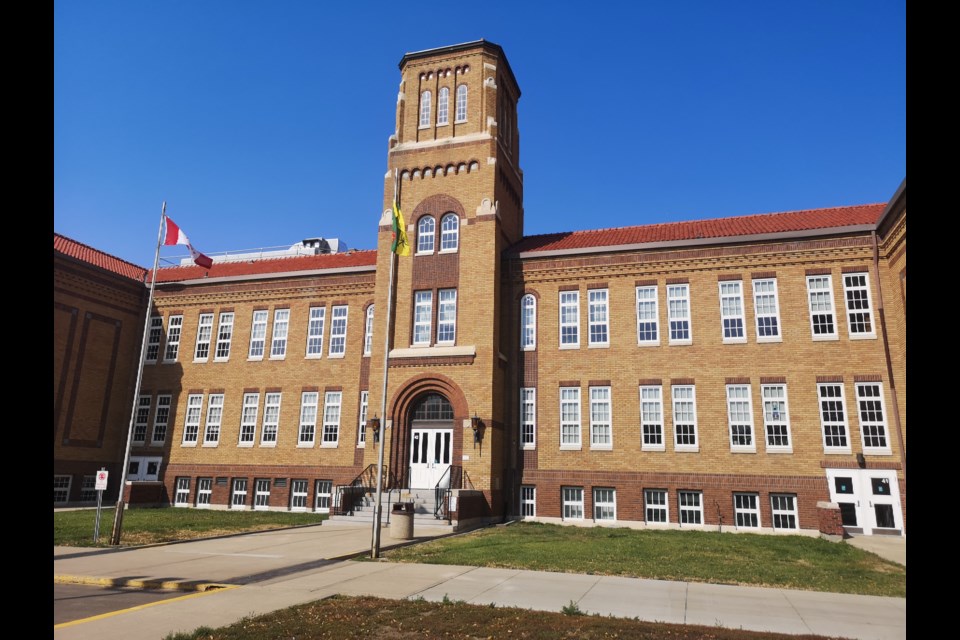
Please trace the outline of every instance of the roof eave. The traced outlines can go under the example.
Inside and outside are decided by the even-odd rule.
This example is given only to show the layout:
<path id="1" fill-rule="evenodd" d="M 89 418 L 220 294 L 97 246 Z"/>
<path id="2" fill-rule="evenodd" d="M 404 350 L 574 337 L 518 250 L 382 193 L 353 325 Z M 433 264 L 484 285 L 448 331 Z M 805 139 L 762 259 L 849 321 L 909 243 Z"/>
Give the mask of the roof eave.
<path id="1" fill-rule="evenodd" d="M 277 279 L 297 277 L 323 276 L 350 273 L 376 272 L 376 264 L 345 267 L 291 271 L 257 274 L 198 278 L 179 280 L 157 281 L 156 286 L 209 284 L 261 280 Z"/>

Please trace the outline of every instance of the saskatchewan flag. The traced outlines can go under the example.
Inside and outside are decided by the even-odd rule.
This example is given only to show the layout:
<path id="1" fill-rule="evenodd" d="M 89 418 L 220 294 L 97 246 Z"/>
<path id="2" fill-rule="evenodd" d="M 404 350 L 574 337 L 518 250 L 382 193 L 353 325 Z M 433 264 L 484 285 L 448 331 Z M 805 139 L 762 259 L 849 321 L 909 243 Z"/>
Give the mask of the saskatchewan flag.
<path id="1" fill-rule="evenodd" d="M 404 220 L 397 202 L 394 199 L 392 220 L 393 230 L 393 241 L 391 247 L 391 251 L 399 256 L 409 256 L 411 252 L 409 241 L 406 233 Z"/>

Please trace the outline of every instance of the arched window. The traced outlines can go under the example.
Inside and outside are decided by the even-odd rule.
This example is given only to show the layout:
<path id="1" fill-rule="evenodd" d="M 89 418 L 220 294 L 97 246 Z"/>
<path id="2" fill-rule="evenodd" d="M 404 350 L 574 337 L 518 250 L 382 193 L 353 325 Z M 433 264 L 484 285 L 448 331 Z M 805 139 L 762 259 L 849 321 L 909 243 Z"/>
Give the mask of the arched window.
<path id="1" fill-rule="evenodd" d="M 435 220 L 430 216 L 423 216 L 418 223 L 417 248 L 417 253 L 433 253 L 435 244 Z"/>
<path id="2" fill-rule="evenodd" d="M 467 85 L 462 84 L 457 87 L 456 100 L 456 122 L 465 122 L 467 118 Z"/>
<path id="3" fill-rule="evenodd" d="M 419 402 L 414 410 L 413 420 L 451 420 L 454 418 L 452 406 L 448 400 L 440 394 L 434 393 L 430 393 Z"/>
<path id="4" fill-rule="evenodd" d="M 454 213 L 448 213 L 443 216 L 441 223 L 441 251 L 456 251 L 458 247 L 459 217 Z"/>
<path id="5" fill-rule="evenodd" d="M 438 94 L 437 117 L 437 125 L 448 125 L 448 113 L 449 89 L 445 87 L 440 89 Z"/>
<path id="6" fill-rule="evenodd" d="M 419 126 L 422 128 L 430 126 L 431 110 L 431 91 L 424 91 L 421 95 L 419 121 Z"/>
<path id="7" fill-rule="evenodd" d="M 524 350 L 533 350 L 536 346 L 536 297 L 530 294 L 526 294 L 521 300 L 521 348 Z"/>
<path id="8" fill-rule="evenodd" d="M 367 308 L 364 337 L 364 349 L 363 351 L 364 355 L 370 355 L 372 352 L 373 328 L 374 312 L 374 305 L 372 304 Z"/>

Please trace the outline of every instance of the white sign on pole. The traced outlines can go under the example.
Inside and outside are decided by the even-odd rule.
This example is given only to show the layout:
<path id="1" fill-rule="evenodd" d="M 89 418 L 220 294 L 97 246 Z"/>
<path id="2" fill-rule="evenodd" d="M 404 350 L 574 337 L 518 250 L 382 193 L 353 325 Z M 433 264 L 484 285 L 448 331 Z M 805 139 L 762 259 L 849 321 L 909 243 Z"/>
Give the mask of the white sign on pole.
<path id="1" fill-rule="evenodd" d="M 108 477 L 108 471 L 104 470 L 99 470 L 96 475 L 95 486 L 95 490 L 99 491 L 103 491 L 107 489 Z"/>

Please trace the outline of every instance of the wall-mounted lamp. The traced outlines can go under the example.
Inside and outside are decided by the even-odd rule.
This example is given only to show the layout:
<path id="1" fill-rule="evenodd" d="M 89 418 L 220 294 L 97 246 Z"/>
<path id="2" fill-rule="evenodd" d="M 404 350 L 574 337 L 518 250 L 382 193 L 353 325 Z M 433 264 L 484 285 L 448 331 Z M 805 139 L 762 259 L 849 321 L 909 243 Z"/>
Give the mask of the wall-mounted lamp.
<path id="1" fill-rule="evenodd" d="M 866 466 L 866 461 L 863 453 L 859 451 L 856 455 L 856 459 L 859 467 L 861 468 L 865 468 Z"/>
<path id="2" fill-rule="evenodd" d="M 471 419 L 471 427 L 473 432 L 474 440 L 474 445 L 482 443 L 483 437 L 484 428 L 484 424 L 480 418 L 475 414 Z"/>
<path id="3" fill-rule="evenodd" d="M 368 419 L 367 424 L 371 430 L 373 434 L 373 441 L 375 444 L 379 444 L 380 434 L 380 420 L 376 415 L 372 418 Z"/>

